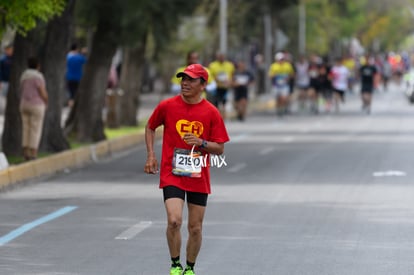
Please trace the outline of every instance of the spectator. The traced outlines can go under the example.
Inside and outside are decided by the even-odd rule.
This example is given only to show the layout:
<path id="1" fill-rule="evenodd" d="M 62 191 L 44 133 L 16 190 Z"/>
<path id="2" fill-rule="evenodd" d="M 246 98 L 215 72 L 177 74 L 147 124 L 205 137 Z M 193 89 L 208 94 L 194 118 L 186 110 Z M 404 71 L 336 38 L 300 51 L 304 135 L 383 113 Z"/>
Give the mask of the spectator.
<path id="1" fill-rule="evenodd" d="M 6 97 L 7 93 L 9 84 L 10 75 L 10 71 L 12 62 L 13 52 L 13 45 L 9 45 L 4 48 L 4 55 L 1 57 L 0 62 L 0 82 L 1 94 Z"/>
<path id="2" fill-rule="evenodd" d="M 66 74 L 66 78 L 67 88 L 69 93 L 69 97 L 68 106 L 71 107 L 73 106 L 77 91 L 78 91 L 80 81 L 83 75 L 83 66 L 86 61 L 86 57 L 82 54 L 80 52 L 78 48 L 77 44 L 73 44 L 70 51 L 67 55 Z"/>
<path id="3" fill-rule="evenodd" d="M 26 160 L 37 159 L 38 147 L 40 142 L 44 117 L 48 101 L 48 93 L 47 95 L 45 80 L 43 74 L 39 71 L 40 69 L 39 61 L 36 58 L 32 57 L 28 59 L 28 68 L 23 73 L 20 79 L 20 90 L 21 94 L 20 109 L 22 120 L 23 140 L 22 144 L 23 150 L 23 155 Z"/>

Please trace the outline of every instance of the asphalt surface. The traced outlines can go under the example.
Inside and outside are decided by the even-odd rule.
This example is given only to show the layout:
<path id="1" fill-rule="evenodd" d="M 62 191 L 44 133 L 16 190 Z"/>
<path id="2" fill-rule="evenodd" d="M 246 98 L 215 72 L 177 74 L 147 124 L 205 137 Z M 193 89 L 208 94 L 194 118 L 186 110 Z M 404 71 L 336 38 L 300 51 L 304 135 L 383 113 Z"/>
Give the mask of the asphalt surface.
<path id="1" fill-rule="evenodd" d="M 245 122 L 226 121 L 231 140 L 225 147 L 226 166 L 212 168 L 213 193 L 209 199 L 205 220 L 203 245 L 196 266 L 196 274 L 252 274 L 293 275 L 312 274 L 414 274 L 412 259 L 414 251 L 414 194 L 412 157 L 414 153 L 414 107 L 409 104 L 396 85 L 391 91 L 376 93 L 371 116 L 361 113 L 358 94 L 349 95 L 340 112 L 310 115 L 306 112 L 294 114 L 282 119 L 276 117 L 273 109 L 252 113 Z M 146 147 L 142 144 L 135 149 L 80 169 L 65 172 L 46 179 L 34 181 L 0 194 L 0 274 L 168 274 L 169 258 L 165 235 L 165 213 L 157 176 L 143 174 Z M 185 240 L 187 236 L 184 223 L 183 229 L 182 257 L 185 261 Z M 157 151 L 158 156 L 162 147 L 158 142 Z"/>

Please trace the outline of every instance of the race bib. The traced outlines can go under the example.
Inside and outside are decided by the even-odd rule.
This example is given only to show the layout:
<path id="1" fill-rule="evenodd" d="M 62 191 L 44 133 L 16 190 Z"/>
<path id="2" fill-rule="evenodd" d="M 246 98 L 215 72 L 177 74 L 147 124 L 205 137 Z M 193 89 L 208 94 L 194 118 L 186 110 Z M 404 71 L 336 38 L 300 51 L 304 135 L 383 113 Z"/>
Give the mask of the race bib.
<path id="1" fill-rule="evenodd" d="M 228 77 L 226 73 L 225 72 L 221 72 L 217 74 L 217 80 L 220 82 L 224 82 L 228 81 Z"/>
<path id="2" fill-rule="evenodd" d="M 247 85 L 249 82 L 249 76 L 245 75 L 236 75 L 235 78 L 235 82 L 239 85 Z"/>
<path id="3" fill-rule="evenodd" d="M 319 74 L 317 70 L 311 70 L 310 69 L 309 74 L 311 78 L 315 78 L 318 77 Z"/>
<path id="4" fill-rule="evenodd" d="M 200 151 L 194 151 L 185 149 L 175 148 L 172 166 L 172 174 L 179 176 L 183 176 L 195 178 L 200 178 L 201 176 L 202 165 L 203 157 Z"/>
<path id="5" fill-rule="evenodd" d="M 288 77 L 285 75 L 279 75 L 275 77 L 274 78 L 274 85 L 278 88 L 285 88 L 283 87 L 288 86 Z"/>

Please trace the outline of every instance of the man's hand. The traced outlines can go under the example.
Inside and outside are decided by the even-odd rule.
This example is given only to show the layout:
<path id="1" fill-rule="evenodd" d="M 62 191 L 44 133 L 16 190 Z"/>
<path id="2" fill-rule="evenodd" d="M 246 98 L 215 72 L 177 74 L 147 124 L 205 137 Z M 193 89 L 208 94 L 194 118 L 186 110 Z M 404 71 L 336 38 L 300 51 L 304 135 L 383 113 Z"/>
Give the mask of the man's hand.
<path id="1" fill-rule="evenodd" d="M 201 146 L 203 140 L 195 135 L 191 133 L 186 133 L 185 135 L 184 133 L 183 139 L 186 143 L 190 145 Z"/>
<path id="2" fill-rule="evenodd" d="M 159 172 L 158 167 L 158 162 L 156 158 L 154 157 L 148 157 L 144 168 L 144 172 L 148 174 L 157 174 Z"/>

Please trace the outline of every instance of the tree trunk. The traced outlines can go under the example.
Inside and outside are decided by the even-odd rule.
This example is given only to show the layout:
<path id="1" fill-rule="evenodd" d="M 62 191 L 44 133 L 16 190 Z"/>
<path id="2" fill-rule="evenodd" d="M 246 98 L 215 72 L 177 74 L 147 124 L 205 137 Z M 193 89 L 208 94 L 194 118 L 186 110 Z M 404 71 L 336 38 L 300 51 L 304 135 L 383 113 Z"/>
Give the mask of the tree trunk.
<path id="1" fill-rule="evenodd" d="M 70 35 L 73 22 L 73 13 L 76 0 L 68 0 L 65 10 L 60 17 L 57 17 L 50 21 L 47 27 L 47 31 L 44 48 L 45 54 L 42 59 L 43 69 L 49 95 L 49 102 L 44 123 L 44 128 L 42 134 L 42 142 L 40 148 L 45 151 L 53 152 L 57 152 L 65 150 L 69 148 L 69 144 L 64 135 L 61 123 L 63 97 L 65 94 L 65 84 L 64 79 L 66 59 L 66 53 L 70 43 Z"/>
<path id="2" fill-rule="evenodd" d="M 89 57 L 85 66 L 85 71 L 80 84 L 79 90 L 76 96 L 74 108 L 72 109 L 65 127 L 65 133 L 72 134 L 80 142 L 95 142 L 105 139 L 103 119 L 102 114 L 108 77 L 112 59 L 115 53 L 117 46 L 117 39 L 120 33 L 119 27 L 119 23 L 116 19 L 116 15 L 112 9 L 113 2 L 109 1 L 101 1 L 98 7 L 98 22 L 96 32 L 93 37 L 92 46 Z"/>
<path id="3" fill-rule="evenodd" d="M 19 87 L 20 77 L 22 73 L 27 67 L 27 60 L 29 56 L 36 56 L 36 39 L 38 28 L 35 28 L 27 33 L 25 37 L 19 34 L 16 35 L 14 42 L 14 47 L 13 62 L 11 68 L 9 86 L 7 97 L 7 101 L 5 113 L 5 118 L 2 139 L 2 148 L 4 153 L 8 156 L 20 156 L 22 153 L 22 124 L 19 110 L 20 100 L 20 91 Z"/>
<path id="4" fill-rule="evenodd" d="M 128 126 L 136 126 L 138 122 L 137 112 L 139 107 L 142 81 L 142 71 L 145 53 L 145 37 L 139 46 L 133 48 L 125 47 L 123 53 L 123 61 L 122 66 L 120 86 L 124 93 L 123 95 L 119 97 L 120 103 L 120 124 Z"/>

